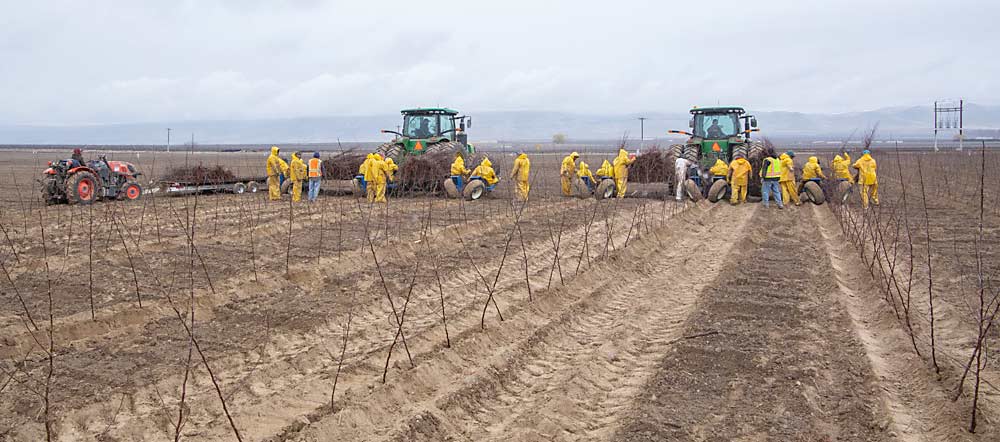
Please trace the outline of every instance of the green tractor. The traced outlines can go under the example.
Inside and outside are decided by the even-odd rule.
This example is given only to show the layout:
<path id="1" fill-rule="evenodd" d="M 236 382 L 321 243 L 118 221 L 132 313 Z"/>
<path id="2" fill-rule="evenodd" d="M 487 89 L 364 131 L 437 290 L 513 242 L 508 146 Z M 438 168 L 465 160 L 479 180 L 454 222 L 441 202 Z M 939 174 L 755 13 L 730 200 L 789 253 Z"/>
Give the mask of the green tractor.
<path id="1" fill-rule="evenodd" d="M 458 111 L 446 108 L 415 108 L 401 111 L 403 118 L 402 132 L 384 130 L 380 132 L 397 135 L 393 140 L 380 146 L 377 150 L 383 157 L 392 158 L 401 165 L 409 155 L 421 155 L 434 152 L 460 152 L 464 157 L 474 153 L 474 147 L 468 143 L 468 137 L 465 131 L 466 127 L 472 128 L 472 121 L 471 117 L 459 115 Z"/>
<path id="2" fill-rule="evenodd" d="M 692 117 L 689 122 L 690 131 L 669 130 L 668 133 L 686 135 L 690 137 L 684 144 L 671 145 L 668 154 L 674 158 L 685 158 L 695 163 L 698 170 L 698 174 L 688 173 L 689 179 L 683 184 L 688 195 L 693 201 L 702 199 L 701 188 L 708 187 L 708 199 L 713 202 L 722 199 L 728 187 L 725 181 L 709 182 L 712 178 L 707 171 L 719 158 L 729 164 L 735 156 L 740 155 L 749 160 L 754 167 L 750 182 L 750 193 L 759 195 L 760 183 L 756 176 L 756 172 L 760 166 L 765 150 L 764 143 L 751 139 L 750 133 L 758 131 L 756 118 L 748 113 L 741 107 L 716 107 L 694 108 L 690 110 Z"/>

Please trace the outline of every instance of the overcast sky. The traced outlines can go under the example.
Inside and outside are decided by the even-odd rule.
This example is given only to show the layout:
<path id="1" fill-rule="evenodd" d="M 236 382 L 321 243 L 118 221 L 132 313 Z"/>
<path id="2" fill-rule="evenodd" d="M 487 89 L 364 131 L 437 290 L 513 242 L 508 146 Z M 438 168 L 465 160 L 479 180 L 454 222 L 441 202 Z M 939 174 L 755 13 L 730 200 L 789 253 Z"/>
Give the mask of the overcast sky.
<path id="1" fill-rule="evenodd" d="M 74 124 L 199 119 L 237 119 L 334 115 L 389 114 L 408 106 L 444 105 L 470 111 L 503 110 L 550 110 L 588 113 L 686 110 L 690 105 L 739 104 L 760 110 L 841 112 L 899 105 L 926 105 L 936 98 L 961 96 L 981 104 L 1000 104 L 1000 0 L 814 1 L 792 0 L 716 1 L 554 1 L 536 0 L 452 1 L 304 0 L 154 1 L 0 0 L 0 124 Z"/>

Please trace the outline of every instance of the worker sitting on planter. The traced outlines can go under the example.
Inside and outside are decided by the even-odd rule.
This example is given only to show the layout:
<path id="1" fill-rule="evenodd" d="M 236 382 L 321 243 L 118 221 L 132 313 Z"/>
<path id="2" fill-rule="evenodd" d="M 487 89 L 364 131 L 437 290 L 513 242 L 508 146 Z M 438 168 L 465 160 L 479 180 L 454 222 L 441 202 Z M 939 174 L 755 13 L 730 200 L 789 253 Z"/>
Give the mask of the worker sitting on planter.
<path id="1" fill-rule="evenodd" d="M 727 163 L 721 159 L 717 159 L 715 163 L 709 170 L 713 177 L 712 182 L 713 183 L 719 180 L 726 180 L 729 173 L 729 167 Z"/>
<path id="2" fill-rule="evenodd" d="M 584 161 L 580 161 L 578 170 L 577 174 L 583 181 L 586 185 L 589 191 L 593 193 L 596 185 L 598 183 L 593 174 L 590 170 L 588 165 Z"/>
<path id="3" fill-rule="evenodd" d="M 456 152 L 455 158 L 452 164 L 451 163 L 450 174 L 452 179 L 455 183 L 457 188 L 461 188 L 464 187 L 466 178 L 472 172 L 466 169 L 464 159 L 461 152 Z"/>
<path id="4" fill-rule="evenodd" d="M 596 171 L 596 177 L 600 180 L 607 178 L 614 178 L 613 166 L 609 161 L 605 159 L 602 163 L 601 167 Z"/>
<path id="5" fill-rule="evenodd" d="M 499 179 L 496 174 L 491 162 L 488 158 L 484 158 L 481 162 L 471 173 L 470 179 L 475 179 L 480 177 L 486 181 L 488 190 L 492 190 L 493 186 L 495 186 Z"/>

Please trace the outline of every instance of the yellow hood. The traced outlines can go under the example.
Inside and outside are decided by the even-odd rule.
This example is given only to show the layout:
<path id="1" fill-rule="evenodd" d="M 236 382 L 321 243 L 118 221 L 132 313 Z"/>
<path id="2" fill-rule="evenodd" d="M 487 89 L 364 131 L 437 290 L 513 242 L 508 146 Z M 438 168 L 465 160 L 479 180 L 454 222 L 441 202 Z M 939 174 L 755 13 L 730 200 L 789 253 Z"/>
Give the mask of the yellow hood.
<path id="1" fill-rule="evenodd" d="M 809 163 L 818 164 L 818 158 L 815 156 L 810 156 L 808 160 Z"/>
<path id="2" fill-rule="evenodd" d="M 277 156 L 279 154 L 279 150 L 281 150 L 276 146 L 272 146 L 271 149 L 271 155 Z"/>
<path id="3" fill-rule="evenodd" d="M 835 155 L 833 162 L 839 162 L 844 161 L 843 157 L 842 157 L 839 155 Z"/>
<path id="4" fill-rule="evenodd" d="M 482 162 L 481 163 L 482 166 L 487 167 L 492 167 L 492 163 L 491 162 L 488 158 L 484 158 Z"/>

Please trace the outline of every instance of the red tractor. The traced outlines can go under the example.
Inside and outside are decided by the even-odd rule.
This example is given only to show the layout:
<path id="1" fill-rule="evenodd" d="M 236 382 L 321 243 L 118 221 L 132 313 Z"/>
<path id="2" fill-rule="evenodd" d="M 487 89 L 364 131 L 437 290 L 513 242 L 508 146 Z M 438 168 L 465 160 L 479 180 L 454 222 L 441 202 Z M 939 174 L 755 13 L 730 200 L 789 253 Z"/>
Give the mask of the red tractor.
<path id="1" fill-rule="evenodd" d="M 114 199 L 137 200 L 142 196 L 142 188 L 135 179 L 140 175 L 133 164 L 121 161 L 109 161 L 102 155 L 98 160 L 90 161 L 84 164 L 72 159 L 61 160 L 48 163 L 49 167 L 43 172 L 42 187 L 42 196 L 46 204 L 66 203 L 73 204 L 90 204 L 99 199 Z"/>

